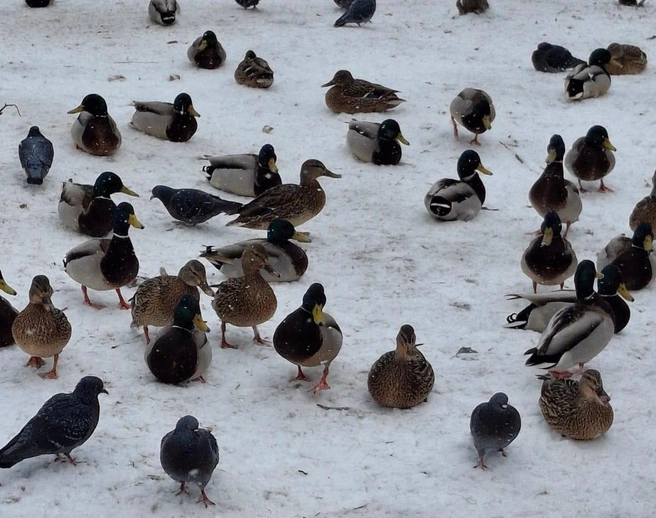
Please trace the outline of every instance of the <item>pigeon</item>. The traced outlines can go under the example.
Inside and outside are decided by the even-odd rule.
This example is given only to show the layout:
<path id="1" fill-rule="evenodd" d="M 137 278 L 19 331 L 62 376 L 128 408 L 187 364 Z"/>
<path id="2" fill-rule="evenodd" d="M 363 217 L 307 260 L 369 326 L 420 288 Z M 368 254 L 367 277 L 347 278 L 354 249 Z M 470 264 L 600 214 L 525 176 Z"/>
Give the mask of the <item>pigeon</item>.
<path id="1" fill-rule="evenodd" d="M 216 505 L 206 496 L 205 489 L 219 461 L 219 448 L 216 440 L 210 431 L 200 428 L 198 421 L 195 417 L 188 415 L 178 420 L 175 429 L 166 434 L 162 439 L 160 446 L 160 461 L 164 470 L 172 479 L 181 484 L 179 490 L 175 495 L 180 495 L 185 489 L 186 483 L 195 483 L 201 488 L 202 501 L 207 508 L 209 504 Z"/>
<path id="2" fill-rule="evenodd" d="M 176 21 L 176 14 L 180 11 L 180 7 L 176 0 L 151 0 L 148 7 L 149 18 L 154 22 L 165 26 L 174 24 Z"/>
<path id="3" fill-rule="evenodd" d="M 9 443 L 0 450 L 0 468 L 9 468 L 26 459 L 47 454 L 54 454 L 58 457 L 63 453 L 72 464 L 76 464 L 69 452 L 85 443 L 93 433 L 99 421 L 100 411 L 98 397 L 100 393 L 108 394 L 100 378 L 93 376 L 86 376 L 80 380 L 72 393 L 59 393 L 50 398 L 37 413 Z"/>
<path id="4" fill-rule="evenodd" d="M 369 22 L 375 13 L 376 7 L 376 0 L 353 0 L 351 4 L 347 8 L 346 12 L 339 18 L 338 18 L 334 24 L 335 27 L 341 27 L 348 23 L 355 23 L 359 26 L 363 23 Z"/>
<path id="5" fill-rule="evenodd" d="M 563 47 L 558 45 L 553 45 L 547 42 L 542 42 L 532 54 L 531 58 L 534 68 L 538 71 L 549 73 L 558 73 L 580 65 L 586 65 L 586 62 L 573 56 L 570 51 Z"/>
<path id="6" fill-rule="evenodd" d="M 54 155 L 54 150 L 51 141 L 44 137 L 37 126 L 32 126 L 29 131 L 27 136 L 19 145 L 19 156 L 21 164 L 27 176 L 27 183 L 41 185 L 44 179 L 47 175 L 51 167 Z"/>
<path id="7" fill-rule="evenodd" d="M 227 201 L 219 197 L 200 190 L 192 189 L 175 189 L 161 185 L 157 185 L 152 190 L 151 200 L 155 198 L 159 199 L 172 217 L 177 220 L 189 225 L 196 225 L 204 222 L 221 213 L 232 214 L 241 208 L 242 204 L 238 202 Z"/>
<path id="8" fill-rule="evenodd" d="M 259 2 L 259 0 L 235 0 L 237 4 L 244 8 L 244 9 L 248 9 L 249 7 L 253 7 L 253 9 L 255 9 Z"/>
<path id="9" fill-rule="evenodd" d="M 347 9 L 353 1 L 354 0 L 334 0 L 335 4 L 339 7 L 343 9 Z"/>
<path id="10" fill-rule="evenodd" d="M 484 456 L 488 450 L 498 450 L 505 456 L 504 448 L 514 441 L 521 429 L 521 419 L 517 410 L 509 404 L 507 395 L 503 393 L 495 393 L 488 402 L 479 404 L 472 413 L 470 423 L 470 428 L 479 457 L 479 461 L 474 467 L 488 468 L 484 463 Z"/>

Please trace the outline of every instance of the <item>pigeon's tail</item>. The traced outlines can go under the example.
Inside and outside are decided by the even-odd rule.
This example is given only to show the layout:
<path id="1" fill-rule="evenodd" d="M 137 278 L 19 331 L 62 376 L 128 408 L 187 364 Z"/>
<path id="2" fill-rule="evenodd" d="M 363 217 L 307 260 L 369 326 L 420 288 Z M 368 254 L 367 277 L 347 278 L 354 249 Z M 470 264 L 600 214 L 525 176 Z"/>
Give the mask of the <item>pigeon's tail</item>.
<path id="1" fill-rule="evenodd" d="M 35 457 L 45 452 L 37 451 L 37 448 L 28 444 L 21 440 L 21 433 L 20 433 L 10 441 L 5 447 L 0 450 L 0 468 L 5 469 L 10 468 L 16 464 L 28 458 Z"/>
<path id="2" fill-rule="evenodd" d="M 568 63 L 568 68 L 573 68 L 579 65 L 587 65 L 587 62 L 576 57 L 572 56 Z"/>
<path id="3" fill-rule="evenodd" d="M 35 167 L 26 167 L 25 170 L 27 177 L 27 184 L 34 184 L 39 185 L 43 184 L 43 180 L 47 173 L 47 169 L 45 172 L 40 165 Z"/>
<path id="4" fill-rule="evenodd" d="M 225 200 L 217 196 L 213 196 L 217 204 L 217 208 L 221 210 L 217 213 L 224 213 L 230 215 L 236 214 L 243 205 L 242 203 Z"/>
<path id="5" fill-rule="evenodd" d="M 335 21 L 334 26 L 337 27 L 341 27 L 348 23 L 350 14 L 349 15 L 348 11 L 345 13 L 339 18 Z"/>
<path id="6" fill-rule="evenodd" d="M 29 184 L 38 185 L 42 185 L 43 183 L 43 178 L 39 177 L 32 176 L 28 176 L 27 179 L 27 183 Z"/>

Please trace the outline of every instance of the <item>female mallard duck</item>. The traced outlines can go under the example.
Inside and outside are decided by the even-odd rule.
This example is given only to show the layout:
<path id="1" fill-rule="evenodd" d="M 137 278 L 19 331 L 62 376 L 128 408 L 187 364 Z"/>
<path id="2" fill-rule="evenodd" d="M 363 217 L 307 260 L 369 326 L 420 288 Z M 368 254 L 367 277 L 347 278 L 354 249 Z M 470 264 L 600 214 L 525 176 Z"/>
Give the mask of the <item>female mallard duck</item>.
<path id="1" fill-rule="evenodd" d="M 371 162 L 377 165 L 397 165 L 402 158 L 402 151 L 398 142 L 409 146 L 409 143 L 402 134 L 398 123 L 392 119 L 388 119 L 380 123 L 352 120 L 349 124 L 349 129 L 347 133 L 347 143 L 350 150 L 356 157 L 364 162 Z"/>
<path id="2" fill-rule="evenodd" d="M 310 241 L 307 236 L 296 231 L 293 225 L 286 220 L 276 219 L 269 224 L 266 239 L 253 239 L 222 247 L 215 247 L 209 246 L 199 255 L 206 259 L 227 277 L 231 278 L 244 276 L 241 264 L 241 259 L 244 252 L 248 247 L 254 244 L 262 245 L 267 255 L 269 264 L 278 275 L 271 275 L 265 270 L 260 271 L 263 277 L 267 282 L 290 282 L 298 280 L 305 272 L 308 266 L 308 259 L 304 250 L 288 240 L 293 239 L 304 242 Z"/>
<path id="3" fill-rule="evenodd" d="M 545 216 L 541 228 L 542 235 L 533 239 L 522 255 L 521 262 L 522 271 L 532 280 L 533 290 L 536 294 L 538 284 L 545 285 L 555 285 L 559 284 L 562 290 L 564 281 L 573 275 L 576 270 L 577 258 L 569 242 L 561 236 L 562 225 L 560 219 L 555 211 L 549 210 Z"/>
<path id="4" fill-rule="evenodd" d="M 62 184 L 62 189 L 58 209 L 59 218 L 66 226 L 78 232 L 94 237 L 103 237 L 112 230 L 114 213 L 116 206 L 110 196 L 115 193 L 123 193 L 130 196 L 138 197 L 138 194 L 124 186 L 120 177 L 112 172 L 105 172 L 100 174 L 93 185 L 75 183 L 70 179 Z"/>
<path id="5" fill-rule="evenodd" d="M 237 219 L 230 221 L 227 225 L 263 230 L 268 228 L 269 223 L 275 219 L 286 219 L 296 227 L 308 221 L 320 213 L 326 203 L 326 194 L 317 180 L 321 175 L 333 178 L 341 178 L 341 175 L 329 171 L 321 161 L 313 159 L 305 161 L 302 165 L 300 175 L 300 185 L 294 184 L 283 184 L 269 189 L 236 211 L 240 215 Z"/>
<path id="6" fill-rule="evenodd" d="M 406 324 L 401 327 L 396 339 L 396 350 L 385 353 L 372 365 L 368 375 L 368 389 L 374 400 L 383 406 L 395 408 L 411 408 L 426 401 L 433 387 L 435 379 L 434 372 L 431 365 L 417 348 L 416 337 L 413 327 Z"/>
<path id="7" fill-rule="evenodd" d="M 651 224 L 652 228 L 656 228 L 656 170 L 652 177 L 652 189 L 650 195 L 645 197 L 636 204 L 629 218 L 629 225 L 631 229 L 635 231 L 638 226 L 641 222 L 647 222 Z"/>
<path id="8" fill-rule="evenodd" d="M 269 320 L 275 313 L 277 306 L 277 300 L 274 292 L 259 272 L 263 268 L 275 275 L 275 273 L 269 264 L 267 253 L 263 246 L 259 244 L 254 244 L 247 248 L 242 255 L 242 268 L 245 276 L 226 280 L 218 285 L 212 306 L 221 321 L 221 327 L 222 337 L 221 348 L 238 348 L 227 342 L 225 335 L 226 327 L 228 323 L 237 327 L 252 327 L 254 334 L 254 341 L 260 344 L 267 344 L 261 337 L 257 326 Z"/>
<path id="9" fill-rule="evenodd" d="M 568 101 L 579 100 L 596 97 L 603 95 L 608 91 L 611 85 L 611 78 L 605 67 L 613 60 L 609 51 L 605 49 L 600 48 L 595 50 L 591 53 L 587 64 L 579 64 L 572 71 L 568 73 L 565 79 L 565 96 Z"/>
<path id="10" fill-rule="evenodd" d="M 489 7 L 488 0 L 456 0 L 456 6 L 460 15 L 471 13 L 480 14 L 486 11 Z"/>
<path id="11" fill-rule="evenodd" d="M 315 283 L 309 287 L 304 296 L 302 306 L 288 315 L 276 328 L 273 338 L 273 344 L 277 353 L 290 362 L 297 365 L 298 373 L 295 380 L 308 380 L 300 367 L 309 367 L 324 366 L 323 374 L 319 382 L 310 390 L 314 393 L 331 388 L 326 381 L 331 363 L 339 353 L 342 345 L 343 338 L 341 330 L 333 317 L 323 311 L 326 301 L 323 285 Z"/>
<path id="12" fill-rule="evenodd" d="M 607 65 L 606 69 L 610 75 L 633 75 L 642 73 L 645 69 L 647 65 L 647 55 L 638 47 L 633 45 L 612 43 L 607 48 L 611 55 L 612 61 Z"/>
<path id="13" fill-rule="evenodd" d="M 176 96 L 173 104 L 165 102 L 155 101 L 142 102 L 132 101 L 136 110 L 132 118 L 131 124 L 136 129 L 152 136 L 173 142 L 187 142 L 197 132 L 197 123 L 196 118 L 201 115 L 194 109 L 191 98 L 188 94 L 182 93 Z"/>
<path id="14" fill-rule="evenodd" d="M 215 69 L 220 67 L 226 60 L 226 53 L 213 31 L 208 30 L 201 36 L 196 39 L 189 48 L 187 52 L 187 56 L 190 62 L 203 69 Z"/>
<path id="15" fill-rule="evenodd" d="M 493 174 L 482 165 L 479 154 L 472 150 L 467 150 L 461 154 L 457 164 L 459 180 L 446 178 L 437 181 L 430 189 L 426 195 L 424 200 L 426 208 L 431 215 L 437 219 L 446 221 L 459 220 L 469 221 L 477 215 L 485 201 L 486 191 L 477 171 L 487 175 Z"/>
<path id="16" fill-rule="evenodd" d="M 148 325 L 162 327 L 170 323 L 182 295 L 191 295 L 198 300 L 199 296 L 198 287 L 208 296 L 213 297 L 214 293 L 207 284 L 206 271 L 202 263 L 196 260 L 190 260 L 179 271 L 177 276 L 165 274 L 148 279 L 140 285 L 131 300 L 132 327 L 142 326 L 147 343 L 151 343 L 148 331 Z"/>
<path id="17" fill-rule="evenodd" d="M 651 282 L 653 275 L 652 265 L 649 256 L 653 249 L 653 241 L 654 235 L 650 223 L 640 223 L 636 229 L 631 240 L 623 236 L 616 236 L 597 256 L 598 266 L 609 264 L 616 266 L 621 271 L 623 280 L 629 290 L 641 290 Z"/>
<path id="18" fill-rule="evenodd" d="M 16 317 L 11 327 L 13 338 L 20 349 L 31 356 L 26 366 L 32 366 L 39 368 L 45 364 L 43 358 L 54 357 L 53 369 L 41 376 L 44 378 L 57 379 L 57 367 L 59 356 L 71 337 L 71 326 L 65 314 L 60 310 L 54 307 L 51 300 L 53 290 L 47 277 L 43 275 L 38 275 L 33 278 L 29 293 L 30 302 Z"/>
<path id="19" fill-rule="evenodd" d="M 561 220 L 566 223 L 566 230 L 562 238 L 566 238 L 570 227 L 573 222 L 577 221 L 582 210 L 582 204 L 579 191 L 575 185 L 568 180 L 564 179 L 563 160 L 565 153 L 565 145 L 560 135 L 553 135 L 547 148 L 548 152 L 547 165 L 542 174 L 529 190 L 529 198 L 531 205 L 543 218 L 550 209 L 555 211 Z"/>
<path id="20" fill-rule="evenodd" d="M 575 304 L 561 309 L 551 318 L 536 347 L 528 350 L 524 355 L 530 355 L 525 364 L 529 366 L 537 366 L 549 370 L 554 377 L 568 377 L 573 374 L 567 370 L 577 365 L 581 371 L 583 366 L 603 350 L 613 336 L 614 326 L 611 308 L 605 300 L 594 292 L 593 285 L 597 274 L 593 261 L 583 260 L 578 265 L 574 279 L 577 300 Z"/>
<path id="21" fill-rule="evenodd" d="M 278 186 L 282 183 L 276 163 L 277 159 L 273 145 L 265 144 L 260 150 L 258 154 L 240 154 L 217 156 L 204 156 L 211 164 L 202 168 L 207 175 L 207 179 L 214 188 L 238 195 L 249 197 L 256 197 L 272 187 Z"/>
<path id="22" fill-rule="evenodd" d="M 322 87 L 333 86 L 326 93 L 325 100 L 327 107 L 335 113 L 347 113 L 351 114 L 359 113 L 383 112 L 394 108 L 406 100 L 397 97 L 398 91 L 384 86 L 361 79 L 355 79 L 347 69 L 336 72 L 332 80 L 322 85 Z"/>
<path id="23" fill-rule="evenodd" d="M 149 19 L 155 23 L 165 26 L 171 25 L 176 22 L 176 15 L 180 12 L 180 7 L 177 0 L 151 0 L 148 7 Z"/>
<path id="24" fill-rule="evenodd" d="M 121 146 L 121 135 L 115 122 L 108 113 L 106 101 L 99 94 L 88 94 L 77 108 L 70 110 L 69 114 L 80 113 L 78 117 L 71 127 L 71 134 L 77 148 L 93 155 L 106 156 L 114 154 Z"/>
<path id="25" fill-rule="evenodd" d="M 543 416 L 549 425 L 557 432 L 566 437 L 577 440 L 588 440 L 596 438 L 608 431 L 613 423 L 614 414 L 610 403 L 610 398 L 604 390 L 600 373 L 596 370 L 591 369 L 585 371 L 579 381 L 568 379 L 545 379 L 542 386 L 539 404 Z"/>
<path id="26" fill-rule="evenodd" d="M 238 84 L 254 88 L 269 88 L 273 83 L 275 75 L 265 59 L 257 57 L 253 50 L 248 50 L 245 55 L 244 59 L 240 62 L 235 71 L 234 76 L 235 80 Z"/>
<path id="27" fill-rule="evenodd" d="M 458 137 L 458 123 L 466 129 L 476 135 L 469 143 L 479 145 L 478 136 L 486 131 L 491 129 L 491 125 L 496 116 L 495 109 L 491 97 L 483 90 L 471 88 L 464 88 L 453 100 L 450 105 L 450 111 L 453 128 L 454 136 Z"/>
<path id="28" fill-rule="evenodd" d="M 531 58 L 534 68 L 538 71 L 549 73 L 558 73 L 573 68 L 578 65 L 586 65 L 586 62 L 573 56 L 568 49 L 561 46 L 551 44 L 547 42 L 542 42 L 532 54 Z"/>
<path id="29" fill-rule="evenodd" d="M 178 301 L 173 312 L 172 322 L 161 330 L 147 348 L 144 355 L 146 363 L 151 372 L 161 383 L 175 384 L 196 379 L 204 381 L 203 376 L 208 368 L 212 358 L 212 350 L 205 333 L 210 331 L 201 314 L 198 299 L 190 294 L 185 294 Z"/>
<path id="30" fill-rule="evenodd" d="M 565 166 L 571 174 L 578 178 L 579 187 L 581 192 L 586 192 L 580 181 L 593 181 L 600 180 L 599 192 L 613 191 L 604 185 L 603 178 L 611 172 L 615 165 L 615 158 L 613 152 L 617 150 L 610 141 L 607 131 L 603 126 L 595 125 L 589 129 L 586 135 L 577 139 L 565 156 Z"/>
<path id="31" fill-rule="evenodd" d="M 4 347 L 12 345 L 15 343 L 12 332 L 12 325 L 19 312 L 4 298 L 0 296 L 0 347 Z M 16 295 L 16 291 L 7 284 L 0 271 L 0 290 L 1 290 L 10 295 Z"/>
<path id="32" fill-rule="evenodd" d="M 85 304 L 98 309 L 103 307 L 92 303 L 88 297 L 87 288 L 99 291 L 104 291 L 114 289 L 119 297 L 120 309 L 130 309 L 130 305 L 125 301 L 119 289 L 135 279 L 139 270 L 139 262 L 135 254 L 133 246 L 128 234 L 128 230 L 130 226 L 140 229 L 145 228 L 135 216 L 133 207 L 129 203 L 123 202 L 116 207 L 113 224 L 113 236 L 109 239 L 93 239 L 86 241 L 69 251 L 64 258 L 65 271 L 72 279 L 81 284 Z"/>

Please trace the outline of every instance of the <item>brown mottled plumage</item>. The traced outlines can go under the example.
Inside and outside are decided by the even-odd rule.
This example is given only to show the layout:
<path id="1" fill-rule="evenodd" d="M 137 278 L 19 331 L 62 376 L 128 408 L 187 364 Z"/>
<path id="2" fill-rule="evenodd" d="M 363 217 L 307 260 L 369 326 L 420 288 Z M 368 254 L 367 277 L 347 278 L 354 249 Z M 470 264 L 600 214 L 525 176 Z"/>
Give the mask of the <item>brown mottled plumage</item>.
<path id="1" fill-rule="evenodd" d="M 245 55 L 244 59 L 240 62 L 235 71 L 234 76 L 235 80 L 238 84 L 254 88 L 268 88 L 273 84 L 274 78 L 274 74 L 267 61 L 262 58 L 257 56 L 252 50 L 248 50 Z"/>
<path id="2" fill-rule="evenodd" d="M 612 43 L 606 48 L 611 54 L 612 60 L 606 67 L 607 72 L 612 75 L 633 75 L 638 74 L 644 71 L 647 65 L 647 55 L 638 47 L 633 45 Z"/>
<path id="3" fill-rule="evenodd" d="M 361 79 L 354 78 L 350 72 L 346 70 L 337 71 L 332 80 L 322 85 L 322 87 L 333 86 L 326 93 L 325 100 L 327 107 L 335 113 L 347 113 L 351 114 L 358 113 L 384 112 L 394 108 L 405 101 L 396 95 L 397 91 L 384 86 Z"/>
<path id="4" fill-rule="evenodd" d="M 456 5 L 460 15 L 471 13 L 480 14 L 486 11 L 489 7 L 488 0 L 457 0 Z"/>
<path id="5" fill-rule="evenodd" d="M 656 228 L 656 170 L 652 177 L 652 189 L 650 195 L 645 197 L 636 204 L 630 216 L 629 223 L 631 229 L 635 231 L 639 224 L 642 222 L 651 223 L 652 229 Z"/>
<path id="6" fill-rule="evenodd" d="M 15 343 L 11 330 L 14 321 L 19 312 L 4 298 L 0 296 L 0 347 L 4 347 L 12 345 Z M 6 293 L 12 295 L 16 295 L 16 291 L 7 284 L 0 271 L 0 289 Z"/>

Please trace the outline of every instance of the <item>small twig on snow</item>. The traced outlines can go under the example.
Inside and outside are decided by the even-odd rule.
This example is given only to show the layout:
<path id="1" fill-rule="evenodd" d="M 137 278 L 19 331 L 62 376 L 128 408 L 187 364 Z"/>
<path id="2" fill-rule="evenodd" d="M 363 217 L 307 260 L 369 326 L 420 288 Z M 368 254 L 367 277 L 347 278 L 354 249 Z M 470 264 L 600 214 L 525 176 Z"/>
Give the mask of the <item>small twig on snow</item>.
<path id="1" fill-rule="evenodd" d="M 328 406 L 318 403 L 317 402 L 317 406 L 325 410 L 341 410 L 339 411 L 349 410 L 352 408 L 348 407 L 334 407 Z"/>
<path id="2" fill-rule="evenodd" d="M 23 117 L 22 116 L 19 109 L 17 105 L 12 103 L 5 103 L 0 110 L 0 115 L 2 114 L 6 107 L 11 106 L 15 108 L 19 116 Z"/>

